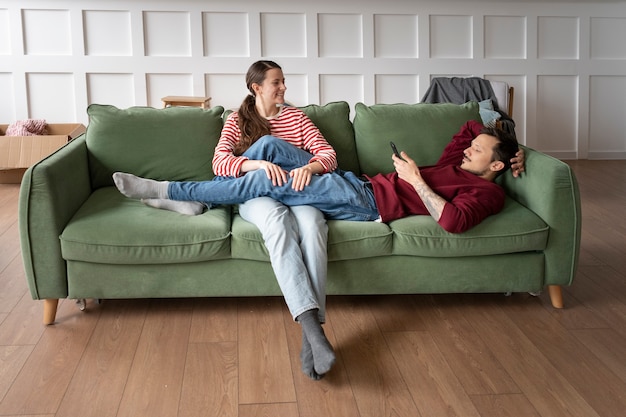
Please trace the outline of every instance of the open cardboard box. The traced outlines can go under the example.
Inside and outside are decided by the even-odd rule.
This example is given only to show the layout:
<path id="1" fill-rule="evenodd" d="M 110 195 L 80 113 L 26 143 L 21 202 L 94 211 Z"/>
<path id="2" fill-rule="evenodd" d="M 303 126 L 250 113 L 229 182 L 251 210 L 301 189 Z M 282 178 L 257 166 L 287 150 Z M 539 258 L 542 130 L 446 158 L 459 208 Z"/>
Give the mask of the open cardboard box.
<path id="1" fill-rule="evenodd" d="M 47 125 L 47 135 L 25 136 L 4 136 L 9 125 L 5 124 L 0 124 L 0 183 L 21 183 L 22 177 L 27 168 L 43 159 L 64 145 L 71 140 L 85 132 L 85 126 L 77 123 L 57 124 L 51 123 Z"/>

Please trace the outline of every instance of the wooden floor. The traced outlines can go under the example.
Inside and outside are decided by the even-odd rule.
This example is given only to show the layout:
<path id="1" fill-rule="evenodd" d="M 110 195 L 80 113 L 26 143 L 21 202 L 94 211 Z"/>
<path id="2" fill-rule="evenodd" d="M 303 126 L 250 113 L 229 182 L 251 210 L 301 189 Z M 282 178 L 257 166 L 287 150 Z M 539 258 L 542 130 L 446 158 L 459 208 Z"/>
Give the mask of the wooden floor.
<path id="1" fill-rule="evenodd" d="M 0 185 L 0 416 L 192 417 L 196 416 L 243 417 L 388 417 L 490 416 L 499 417 L 622 417 L 626 410 L 626 161 L 571 161 L 578 177 L 583 201 L 583 232 L 580 265 L 574 285 L 564 290 L 565 310 L 554 310 L 546 294 L 534 297 L 527 294 L 378 296 L 374 297 L 329 297 L 326 333 L 336 348 L 338 359 L 332 371 L 321 381 L 308 380 L 299 369 L 300 329 L 291 320 L 281 298 L 152 300 L 106 301 L 99 305 L 91 302 L 83 313 L 71 299 L 61 302 L 55 326 L 42 326 L 42 302 L 31 300 L 22 270 L 16 217 L 18 186 Z"/>

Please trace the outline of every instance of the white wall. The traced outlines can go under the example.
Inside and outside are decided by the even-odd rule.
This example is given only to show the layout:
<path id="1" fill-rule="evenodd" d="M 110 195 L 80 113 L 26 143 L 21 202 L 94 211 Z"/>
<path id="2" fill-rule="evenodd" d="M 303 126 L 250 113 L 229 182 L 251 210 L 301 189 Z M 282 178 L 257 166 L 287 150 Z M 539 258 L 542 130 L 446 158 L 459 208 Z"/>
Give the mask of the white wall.
<path id="1" fill-rule="evenodd" d="M 213 103 L 236 108 L 245 95 L 244 74 L 251 62 L 261 58 L 273 59 L 282 65 L 287 79 L 289 101 L 297 105 L 343 100 L 363 103 L 419 102 L 434 76 L 476 76 L 509 82 L 515 88 L 514 115 L 519 141 L 560 158 L 626 159 L 626 3 L 622 1 L 581 1 L 341 0 L 219 0 L 215 1 L 107 0 L 74 1 L 48 0 L 0 0 L 0 124 L 27 118 L 43 118 L 51 122 L 88 122 L 85 110 L 89 103 L 105 103 L 123 107 L 137 105 L 162 106 L 160 98 L 167 95 L 209 95 Z"/>

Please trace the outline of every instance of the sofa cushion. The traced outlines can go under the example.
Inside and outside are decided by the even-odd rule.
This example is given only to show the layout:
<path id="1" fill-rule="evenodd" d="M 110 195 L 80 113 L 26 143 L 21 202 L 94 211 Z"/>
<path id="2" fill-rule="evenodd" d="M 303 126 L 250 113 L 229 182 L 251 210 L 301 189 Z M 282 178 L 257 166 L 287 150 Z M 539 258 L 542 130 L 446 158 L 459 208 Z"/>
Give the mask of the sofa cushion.
<path id="1" fill-rule="evenodd" d="M 388 224 L 376 222 L 364 222 L 333 220 L 328 220 L 329 229 L 328 246 L 329 261 L 340 261 L 354 259 L 358 259 L 389 255 L 392 253 L 393 241 L 393 234 Z"/>
<path id="2" fill-rule="evenodd" d="M 327 141 L 331 144 L 337 153 L 338 164 L 341 169 L 354 172 L 359 174 L 359 165 L 356 150 L 354 131 L 350 118 L 350 108 L 348 103 L 344 101 L 339 101 L 326 104 L 322 106 L 318 105 L 310 105 L 300 108 L 313 122 L 318 128 Z"/>
<path id="3" fill-rule="evenodd" d="M 60 236 L 63 259 L 106 264 L 156 264 L 187 263 L 218 259 L 230 258 L 230 233 L 231 215 L 228 207 L 215 208 L 197 216 L 189 216 L 145 206 L 140 201 L 127 198 L 121 195 L 115 187 L 105 187 L 95 191 L 72 218 Z"/>
<path id="4" fill-rule="evenodd" d="M 408 104 L 379 104 L 368 106 L 362 103 L 356 103 L 355 110 L 354 128 L 357 153 L 362 173 L 369 175 L 392 172 L 394 168 L 391 157 L 392 153 L 389 142 L 394 141 L 400 151 L 404 150 L 420 166 L 435 164 L 446 146 L 467 120 L 481 121 L 478 102 L 469 102 L 461 105 L 448 103 L 432 104 L 428 103 Z"/>
<path id="5" fill-rule="evenodd" d="M 169 107 L 161 110 L 149 107 L 133 107 L 126 109 L 119 109 L 113 106 L 93 104 L 88 107 L 89 123 L 86 134 L 92 188 L 114 185 L 111 176 L 114 171 L 129 172 L 139 176 L 162 180 L 201 180 L 213 178 L 212 165 L 213 152 L 221 133 L 223 107 L 217 106 L 207 110 L 187 107 Z"/>
<path id="6" fill-rule="evenodd" d="M 452 234 L 445 231 L 429 216 L 412 216 L 391 222 L 390 226 L 394 233 L 394 241 L 393 254 L 429 257 L 455 257 L 493 255 L 522 252 L 541 251 L 546 248 L 549 232 L 549 227 L 533 212 L 507 196 L 504 209 L 496 215 L 488 217 L 477 226 L 461 234 Z"/>
<path id="7" fill-rule="evenodd" d="M 392 248 L 392 231 L 385 223 L 342 221 L 331 220 L 327 222 L 329 227 L 328 244 L 328 255 L 329 261 L 345 260 L 390 255 Z M 260 232 L 253 224 L 242 219 L 238 214 L 233 217 L 232 234 L 232 258 L 262 261 L 269 261 L 269 256 Z"/>

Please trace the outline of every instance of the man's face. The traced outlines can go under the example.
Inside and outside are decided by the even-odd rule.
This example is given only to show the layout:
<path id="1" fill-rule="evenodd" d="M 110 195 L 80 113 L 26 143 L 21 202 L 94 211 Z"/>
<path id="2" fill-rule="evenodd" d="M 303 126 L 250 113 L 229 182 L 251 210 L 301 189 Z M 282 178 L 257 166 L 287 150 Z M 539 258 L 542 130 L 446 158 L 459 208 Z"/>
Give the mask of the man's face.
<path id="1" fill-rule="evenodd" d="M 499 165 L 499 161 L 493 161 L 494 154 L 493 150 L 494 146 L 498 143 L 495 137 L 485 134 L 480 134 L 472 141 L 471 146 L 464 150 L 464 156 L 461 164 L 461 168 L 478 176 L 489 179 L 497 170 Z"/>

